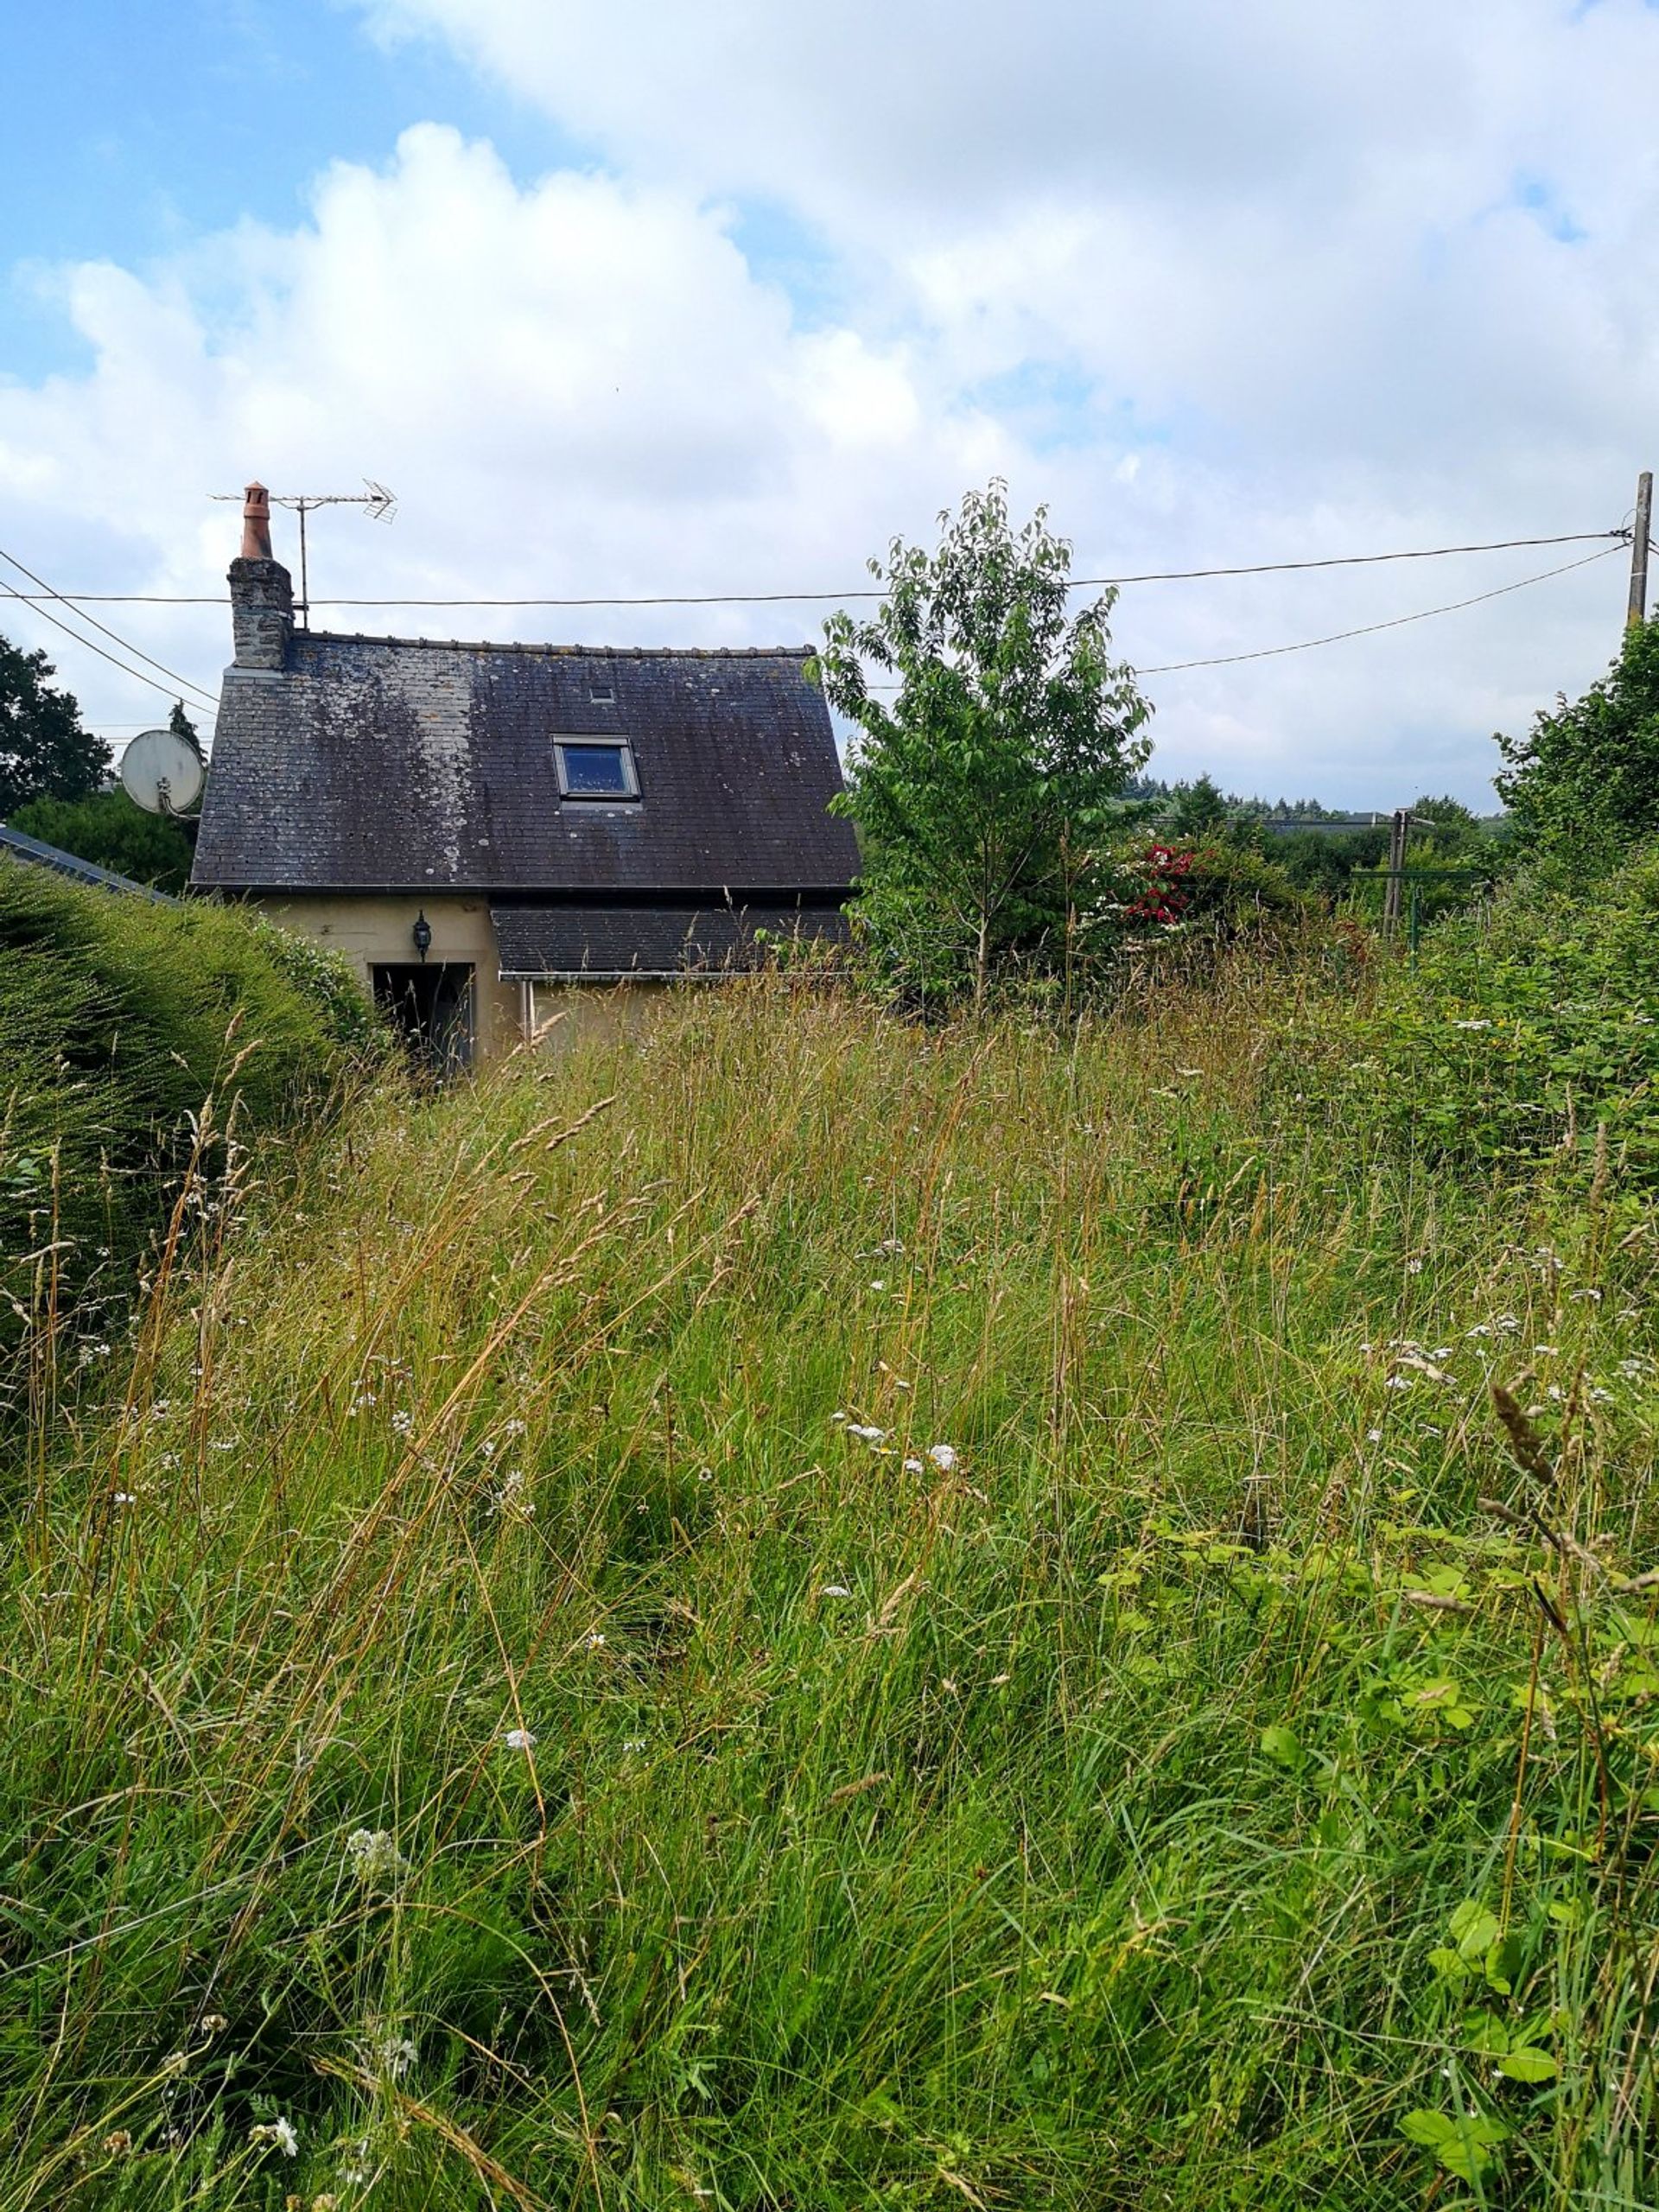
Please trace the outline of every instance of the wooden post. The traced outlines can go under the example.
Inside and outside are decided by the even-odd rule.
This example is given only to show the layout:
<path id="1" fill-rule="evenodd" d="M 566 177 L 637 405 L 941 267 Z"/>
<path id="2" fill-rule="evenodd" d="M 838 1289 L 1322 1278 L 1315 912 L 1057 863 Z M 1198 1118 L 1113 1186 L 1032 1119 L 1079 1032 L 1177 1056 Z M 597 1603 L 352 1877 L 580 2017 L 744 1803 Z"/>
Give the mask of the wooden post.
<path id="1" fill-rule="evenodd" d="M 1632 558 L 1626 629 L 1642 624 L 1646 619 L 1648 565 L 1651 518 L 1653 479 L 1651 472 L 1643 472 L 1639 477 L 1632 539 Z"/>
<path id="2" fill-rule="evenodd" d="M 1384 934 L 1392 935 L 1401 921 L 1402 910 L 1403 874 L 1407 836 L 1410 817 L 1408 809 L 1395 809 L 1391 816 L 1389 860 L 1383 912 Z"/>

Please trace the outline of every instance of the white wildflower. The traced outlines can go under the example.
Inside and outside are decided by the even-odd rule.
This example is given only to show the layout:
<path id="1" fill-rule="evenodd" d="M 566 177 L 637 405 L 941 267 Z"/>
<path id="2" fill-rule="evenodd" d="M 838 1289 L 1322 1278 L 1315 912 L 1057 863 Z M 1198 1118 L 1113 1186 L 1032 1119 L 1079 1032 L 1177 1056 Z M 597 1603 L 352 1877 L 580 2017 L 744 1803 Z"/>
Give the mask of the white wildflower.
<path id="1" fill-rule="evenodd" d="M 1381 1443 L 1383 1440 L 1383 1432 L 1379 1428 L 1372 1428 L 1367 1431 L 1366 1440 L 1371 1443 Z"/>
<path id="2" fill-rule="evenodd" d="M 607 1641 L 605 1634 L 601 1631 L 595 1630 L 590 1630 L 582 1639 L 582 1648 L 592 1650 L 604 1647 Z"/>
<path id="3" fill-rule="evenodd" d="M 118 1505 L 130 1505 L 137 1502 L 135 1494 L 122 1491 L 118 1491 L 113 1493 L 112 1502 Z"/>
<path id="4" fill-rule="evenodd" d="M 850 1599 L 854 1594 L 853 1591 L 846 1586 L 836 1584 L 830 1584 L 822 1586 L 819 1595 L 825 1598 Z"/>
<path id="5" fill-rule="evenodd" d="M 887 1433 L 876 1426 L 852 1423 L 847 1423 L 847 1433 L 873 1445 L 880 1444 L 886 1440 Z"/>
<path id="6" fill-rule="evenodd" d="M 1493 1026 L 1490 1019 L 1472 1018 L 1459 1020 L 1452 1025 L 1456 1029 L 1463 1031 L 1476 1031 L 1487 1029 Z"/>
<path id="7" fill-rule="evenodd" d="M 955 1447 L 948 1444 L 936 1443 L 929 1447 L 927 1456 L 940 1471 L 948 1472 L 953 1471 L 957 1464 L 958 1455 Z"/>
<path id="8" fill-rule="evenodd" d="M 369 2047 L 365 2055 L 383 2079 L 395 2082 L 402 2079 L 419 2058 L 418 2044 L 410 2037 L 386 2031 Z"/>
<path id="9" fill-rule="evenodd" d="M 406 1866 L 391 1831 L 359 1827 L 347 1837 L 346 1853 L 355 1874 L 366 1884 L 376 1886 L 393 1885 Z"/>
<path id="10" fill-rule="evenodd" d="M 1383 1386 L 1387 1389 L 1396 1391 L 1408 1391 L 1413 1386 L 1412 1377 L 1402 1375 L 1395 1375 L 1389 1377 Z"/>
<path id="11" fill-rule="evenodd" d="M 924 1461 L 913 1457 L 906 1457 L 903 1462 L 904 1471 L 920 1473 L 925 1471 Z"/>
<path id="12" fill-rule="evenodd" d="M 873 1292 L 884 1292 L 887 1287 L 885 1279 L 876 1279 L 870 1281 L 868 1287 Z"/>
<path id="13" fill-rule="evenodd" d="M 836 1409 L 830 1417 L 830 1422 L 835 1425 L 844 1425 L 848 1423 L 849 1417 L 845 1411 L 841 1409 Z"/>
<path id="14" fill-rule="evenodd" d="M 523 1727 L 513 1727 L 505 1732 L 503 1739 L 505 1747 L 517 1751 L 529 1751 L 533 1747 L 537 1739 L 531 1732 Z"/>
<path id="15" fill-rule="evenodd" d="M 288 2158 L 297 2158 L 299 2146 L 297 2133 L 292 2122 L 283 2116 L 270 2123 L 256 2125 L 250 2129 L 250 2142 L 270 2144 Z"/>

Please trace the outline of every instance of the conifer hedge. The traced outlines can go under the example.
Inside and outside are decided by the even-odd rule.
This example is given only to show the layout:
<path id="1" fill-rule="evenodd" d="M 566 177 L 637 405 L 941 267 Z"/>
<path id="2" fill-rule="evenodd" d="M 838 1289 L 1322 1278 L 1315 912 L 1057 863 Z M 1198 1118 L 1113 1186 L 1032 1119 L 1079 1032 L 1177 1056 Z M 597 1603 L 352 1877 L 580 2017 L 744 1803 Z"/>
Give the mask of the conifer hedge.
<path id="1" fill-rule="evenodd" d="M 0 858 L 0 1401 L 5 1396 L 4 1363 L 45 1309 L 122 1298 L 167 1209 L 168 1189 L 194 1148 L 205 1103 L 213 1101 L 205 1166 L 222 1168 L 226 1141 L 288 1126 L 324 1109 L 378 1049 L 377 1020 L 341 962 L 258 920 L 224 906 L 149 902 L 84 886 Z"/>

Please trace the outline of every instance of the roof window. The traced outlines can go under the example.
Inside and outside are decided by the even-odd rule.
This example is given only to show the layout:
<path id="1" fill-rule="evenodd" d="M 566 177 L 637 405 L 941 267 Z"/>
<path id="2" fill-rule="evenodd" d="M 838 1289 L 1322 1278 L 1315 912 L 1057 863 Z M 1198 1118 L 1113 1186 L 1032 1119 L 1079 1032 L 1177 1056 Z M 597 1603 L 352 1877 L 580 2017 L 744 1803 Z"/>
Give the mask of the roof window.
<path id="1" fill-rule="evenodd" d="M 594 680 L 590 686 L 590 699 L 592 702 L 601 704 L 610 704 L 614 702 L 615 695 L 613 683 L 607 680 Z"/>
<path id="2" fill-rule="evenodd" d="M 639 792 L 631 748 L 626 741 L 570 738 L 555 741 L 554 752 L 561 795 L 569 800 L 637 801 Z"/>

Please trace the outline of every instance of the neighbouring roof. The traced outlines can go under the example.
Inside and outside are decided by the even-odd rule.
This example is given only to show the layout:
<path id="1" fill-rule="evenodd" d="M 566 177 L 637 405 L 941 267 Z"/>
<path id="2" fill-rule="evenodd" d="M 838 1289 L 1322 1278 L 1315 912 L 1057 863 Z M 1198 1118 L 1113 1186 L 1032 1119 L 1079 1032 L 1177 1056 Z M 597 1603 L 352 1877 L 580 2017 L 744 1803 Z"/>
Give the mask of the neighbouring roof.
<path id="1" fill-rule="evenodd" d="M 0 824 L 0 851 L 23 863 L 41 867 L 85 884 L 139 897 L 156 903 L 178 904 L 168 894 L 113 871 L 108 870 L 54 846 Z"/>
<path id="2" fill-rule="evenodd" d="M 582 976 L 594 980 L 728 972 L 753 966 L 765 948 L 760 936 L 843 942 L 849 935 L 847 921 L 837 909 L 774 906 L 699 910 L 685 907 L 548 906 L 492 906 L 503 977 Z"/>
<path id="3" fill-rule="evenodd" d="M 278 670 L 232 667 L 226 675 L 193 876 L 195 885 L 233 888 L 709 894 L 712 906 L 742 893 L 843 893 L 857 868 L 851 826 L 825 812 L 842 780 L 826 702 L 803 672 L 810 649 L 695 652 L 439 643 L 296 632 Z M 624 736 L 632 747 L 641 796 L 636 803 L 561 800 L 551 747 L 556 736 Z"/>

